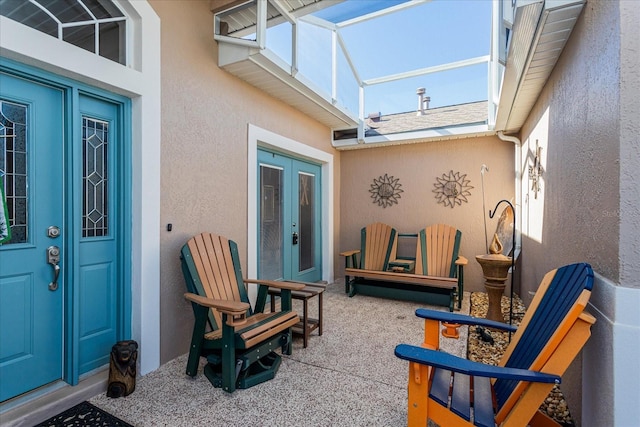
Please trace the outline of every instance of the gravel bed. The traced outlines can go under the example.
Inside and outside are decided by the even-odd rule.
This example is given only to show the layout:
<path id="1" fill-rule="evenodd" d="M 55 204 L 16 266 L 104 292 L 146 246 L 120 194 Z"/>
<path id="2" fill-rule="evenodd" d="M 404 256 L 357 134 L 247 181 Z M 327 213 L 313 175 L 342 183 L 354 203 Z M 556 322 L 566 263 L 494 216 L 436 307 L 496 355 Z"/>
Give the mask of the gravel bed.
<path id="1" fill-rule="evenodd" d="M 493 339 L 494 343 L 485 342 L 476 331 L 474 327 L 470 327 L 468 342 L 468 359 L 494 365 L 498 364 L 502 355 L 509 343 L 509 333 L 495 331 L 488 331 Z M 575 425 L 571 416 L 568 406 L 557 384 L 554 387 L 540 409 L 561 424 L 568 427 Z M 485 317 L 487 312 L 488 302 L 488 294 L 481 292 L 473 292 L 471 296 L 470 316 Z M 526 309 L 521 299 L 514 293 L 513 304 L 513 325 L 519 325 Z M 501 301 L 502 313 L 506 322 L 508 322 L 510 300 L 508 296 L 503 296 Z"/>

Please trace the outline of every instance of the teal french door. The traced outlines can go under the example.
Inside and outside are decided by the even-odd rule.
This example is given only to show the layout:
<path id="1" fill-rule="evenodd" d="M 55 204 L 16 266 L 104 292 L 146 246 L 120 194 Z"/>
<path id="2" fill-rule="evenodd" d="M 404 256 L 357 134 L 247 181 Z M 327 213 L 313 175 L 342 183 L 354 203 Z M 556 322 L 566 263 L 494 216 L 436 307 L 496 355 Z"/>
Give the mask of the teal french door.
<path id="1" fill-rule="evenodd" d="M 127 169 L 124 124 L 125 104 L 72 86 L 50 82 L 40 78 L 27 79 L 18 73 L 0 71 L 0 174 L 4 188 L 11 239 L 0 245 L 0 402 L 57 381 L 76 384 L 80 376 L 108 363 L 111 346 L 118 340 L 127 338 L 127 276 L 124 256 L 127 238 L 124 219 L 128 210 Z"/>
<path id="2" fill-rule="evenodd" d="M 273 280 L 289 280 L 314 282 L 322 279 L 321 202 L 321 169 L 319 165 L 271 152 L 259 150 L 258 155 L 258 272 L 259 278 Z"/>

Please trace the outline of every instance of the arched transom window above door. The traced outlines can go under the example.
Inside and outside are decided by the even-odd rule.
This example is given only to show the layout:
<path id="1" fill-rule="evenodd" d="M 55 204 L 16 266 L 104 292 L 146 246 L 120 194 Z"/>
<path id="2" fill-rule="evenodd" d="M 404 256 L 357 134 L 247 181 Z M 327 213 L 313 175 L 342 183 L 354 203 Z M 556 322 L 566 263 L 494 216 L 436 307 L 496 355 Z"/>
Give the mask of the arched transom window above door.
<path id="1" fill-rule="evenodd" d="M 119 8 L 110 0 L 0 0 L 0 15 L 21 23 L 49 35 L 126 66 L 126 30 L 127 18 Z"/>

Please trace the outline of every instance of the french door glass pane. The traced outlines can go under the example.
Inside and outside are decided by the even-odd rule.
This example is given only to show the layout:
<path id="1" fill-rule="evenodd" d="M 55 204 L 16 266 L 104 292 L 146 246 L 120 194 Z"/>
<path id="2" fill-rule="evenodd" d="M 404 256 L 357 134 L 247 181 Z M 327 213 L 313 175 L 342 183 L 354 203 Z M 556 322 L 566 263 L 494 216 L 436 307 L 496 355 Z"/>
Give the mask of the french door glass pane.
<path id="1" fill-rule="evenodd" d="M 283 240 L 282 236 L 283 230 L 283 201 L 282 197 L 283 177 L 283 169 L 267 165 L 260 165 L 260 198 L 261 202 L 260 211 L 260 240 L 259 244 L 260 248 L 259 275 L 260 279 L 273 280 L 283 278 Z"/>
<path id="2" fill-rule="evenodd" d="M 314 204 L 315 196 L 315 176 L 310 174 L 299 172 L 299 221 L 300 225 L 299 252 L 299 271 L 301 272 L 313 267 L 315 256 L 314 250 L 315 246 L 314 237 L 314 226 L 315 220 L 314 216 L 315 208 Z"/>
<path id="3" fill-rule="evenodd" d="M 3 244 L 28 242 L 28 196 L 27 192 L 28 186 L 27 163 L 27 106 L 5 101 L 0 99 L 0 176 L 4 185 L 4 192 L 6 200 L 8 218 L 4 218 L 4 210 L 0 200 L 1 220 L 11 228 L 11 240 Z"/>

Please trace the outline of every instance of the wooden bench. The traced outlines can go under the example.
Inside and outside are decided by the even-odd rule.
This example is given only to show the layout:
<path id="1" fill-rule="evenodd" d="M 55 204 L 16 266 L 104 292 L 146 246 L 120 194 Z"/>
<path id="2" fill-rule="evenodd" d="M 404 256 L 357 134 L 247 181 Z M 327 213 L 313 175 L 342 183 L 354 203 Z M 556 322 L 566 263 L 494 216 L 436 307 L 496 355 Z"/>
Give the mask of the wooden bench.
<path id="1" fill-rule="evenodd" d="M 461 232 L 453 227 L 443 224 L 432 225 L 415 234 L 398 234 L 394 228 L 382 223 L 373 223 L 361 230 L 361 249 L 342 252 L 340 255 L 345 257 L 345 291 L 351 296 L 361 293 L 374 296 L 397 299 L 405 299 L 424 303 L 448 306 L 451 312 L 455 308 L 460 309 L 464 290 L 463 283 L 463 267 L 468 263 L 464 257 L 458 255 L 461 237 Z M 397 258 L 398 237 L 416 237 L 416 246 L 415 259 Z"/>

